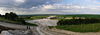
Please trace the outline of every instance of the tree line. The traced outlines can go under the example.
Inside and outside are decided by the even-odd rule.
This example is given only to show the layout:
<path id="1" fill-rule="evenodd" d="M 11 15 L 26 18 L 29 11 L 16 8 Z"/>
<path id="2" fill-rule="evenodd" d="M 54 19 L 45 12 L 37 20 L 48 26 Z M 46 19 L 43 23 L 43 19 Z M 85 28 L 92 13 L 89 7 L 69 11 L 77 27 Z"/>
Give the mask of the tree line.
<path id="1" fill-rule="evenodd" d="M 19 24 L 26 24 L 25 20 L 23 18 L 17 17 L 19 16 L 15 13 L 11 12 L 9 13 L 5 13 L 5 15 L 1 15 L 0 13 L 0 17 L 4 18 L 8 20 L 20 22 Z"/>
<path id="2" fill-rule="evenodd" d="M 94 18 L 87 18 L 85 19 L 62 19 L 56 24 L 59 25 L 72 25 L 85 24 L 91 24 L 96 23 L 100 23 L 100 19 Z"/>

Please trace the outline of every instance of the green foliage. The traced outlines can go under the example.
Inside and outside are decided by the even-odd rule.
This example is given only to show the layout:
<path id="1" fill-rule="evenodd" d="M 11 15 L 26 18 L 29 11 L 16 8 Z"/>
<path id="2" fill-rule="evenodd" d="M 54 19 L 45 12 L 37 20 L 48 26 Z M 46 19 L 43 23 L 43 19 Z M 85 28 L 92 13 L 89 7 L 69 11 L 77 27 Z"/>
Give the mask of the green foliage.
<path id="1" fill-rule="evenodd" d="M 96 23 L 92 24 L 87 24 L 75 25 L 66 25 L 60 26 L 56 26 L 57 29 L 61 29 L 66 30 L 77 32 L 100 32 L 100 23 Z"/>
<path id="2" fill-rule="evenodd" d="M 25 22 L 24 18 L 18 17 L 15 13 L 11 12 L 10 13 L 6 13 L 3 17 L 0 17 L 0 21 L 11 23 L 15 24 L 24 25 L 35 26 L 37 25 Z"/>
<path id="3" fill-rule="evenodd" d="M 100 21 L 99 17 L 93 18 L 95 17 L 92 18 L 88 16 L 88 17 L 89 18 L 85 17 L 87 19 L 61 19 L 58 23 L 57 22 L 58 26 L 56 26 L 56 28 L 66 30 L 77 32 L 100 32 Z"/>
<path id="4" fill-rule="evenodd" d="M 26 25 L 31 26 L 38 26 L 36 24 L 30 23 L 26 23 Z"/>
<path id="5" fill-rule="evenodd" d="M 56 24 L 61 25 L 71 25 L 84 24 L 89 24 L 96 23 L 100 23 L 100 19 L 90 18 L 86 19 L 62 19 Z"/>
<path id="6" fill-rule="evenodd" d="M 15 13 L 11 12 L 10 13 L 6 13 L 5 16 L 6 19 L 12 20 L 16 20 L 18 17 Z"/>
<path id="7" fill-rule="evenodd" d="M 47 17 L 49 16 L 33 16 L 29 18 L 33 20 L 34 19 L 42 19 Z"/>
<path id="8" fill-rule="evenodd" d="M 80 14 L 76 15 L 57 15 L 57 17 L 65 17 L 63 18 L 70 17 L 81 17 L 92 18 L 100 18 L 100 15 L 96 15 L 90 14 Z"/>
<path id="9" fill-rule="evenodd" d="M 1 18 L 1 13 L 0 16 Z"/>

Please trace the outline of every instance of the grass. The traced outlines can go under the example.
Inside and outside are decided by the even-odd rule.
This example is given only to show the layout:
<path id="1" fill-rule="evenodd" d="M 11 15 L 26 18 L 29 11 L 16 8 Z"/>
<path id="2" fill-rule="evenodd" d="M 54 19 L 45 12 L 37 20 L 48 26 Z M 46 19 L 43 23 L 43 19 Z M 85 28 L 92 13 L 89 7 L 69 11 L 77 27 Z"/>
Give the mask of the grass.
<path id="1" fill-rule="evenodd" d="M 90 14 L 78 14 L 74 15 L 54 15 L 58 17 L 64 17 L 62 18 L 57 18 L 59 19 L 63 19 L 67 17 L 80 17 L 93 18 L 100 18 L 100 15 Z M 41 16 L 37 15 L 39 16 L 34 16 L 26 17 L 28 16 L 24 16 L 22 17 L 26 19 L 24 20 L 32 20 L 45 18 L 50 16 L 51 15 L 45 16 Z M 20 17 L 22 18 L 21 15 Z"/>
<path id="2" fill-rule="evenodd" d="M 26 25 L 31 26 L 38 26 L 36 24 L 28 23 L 26 23 Z"/>
<path id="3" fill-rule="evenodd" d="M 23 25 L 33 26 L 37 26 L 38 25 L 31 23 L 27 23 L 26 21 L 26 24 L 20 24 L 20 22 L 16 21 L 9 20 L 4 18 L 0 17 L 0 21 L 1 21 L 14 24 Z"/>
<path id="4" fill-rule="evenodd" d="M 78 14 L 74 15 L 57 15 L 57 17 L 81 17 L 92 18 L 100 18 L 100 15 L 90 14 Z"/>
<path id="5" fill-rule="evenodd" d="M 97 23 L 93 24 L 87 24 L 75 25 L 70 25 L 60 26 L 56 26 L 57 29 L 61 29 L 66 30 L 77 32 L 100 32 L 100 23 Z"/>
<path id="6" fill-rule="evenodd" d="M 42 19 L 47 17 L 49 16 L 36 16 L 24 17 L 25 16 L 21 17 L 21 16 L 20 17 L 25 19 L 23 20 L 31 20 Z"/>
<path id="7" fill-rule="evenodd" d="M 31 20 L 36 19 L 42 19 L 47 17 L 49 16 L 33 16 L 29 19 L 33 19 Z"/>
<path id="8" fill-rule="evenodd" d="M 26 20 L 30 20 L 41 19 L 48 17 L 49 16 L 33 16 L 29 18 L 25 18 Z"/>

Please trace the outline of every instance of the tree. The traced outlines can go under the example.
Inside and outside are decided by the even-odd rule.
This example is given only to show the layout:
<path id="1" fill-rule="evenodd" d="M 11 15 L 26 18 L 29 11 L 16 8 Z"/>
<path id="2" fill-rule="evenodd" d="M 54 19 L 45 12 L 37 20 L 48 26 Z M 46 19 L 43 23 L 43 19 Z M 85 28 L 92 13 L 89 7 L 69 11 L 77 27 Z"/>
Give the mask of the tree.
<path id="1" fill-rule="evenodd" d="M 5 16 L 5 20 L 6 19 L 18 22 L 18 24 L 21 24 L 26 25 L 27 24 L 23 18 L 18 17 L 15 13 L 11 12 L 9 13 L 7 13 L 3 16 Z"/>
<path id="2" fill-rule="evenodd" d="M 15 20 L 19 17 L 14 13 L 12 12 L 9 13 L 6 13 L 5 16 L 6 19 Z"/>
<path id="3" fill-rule="evenodd" d="M 5 13 L 5 18 L 8 19 L 10 18 L 10 14 L 9 13 Z"/>
<path id="4" fill-rule="evenodd" d="M 1 18 L 1 13 L 0 16 Z"/>
<path id="5" fill-rule="evenodd" d="M 18 17 L 15 13 L 11 12 L 10 13 L 10 19 L 13 20 L 17 19 Z"/>

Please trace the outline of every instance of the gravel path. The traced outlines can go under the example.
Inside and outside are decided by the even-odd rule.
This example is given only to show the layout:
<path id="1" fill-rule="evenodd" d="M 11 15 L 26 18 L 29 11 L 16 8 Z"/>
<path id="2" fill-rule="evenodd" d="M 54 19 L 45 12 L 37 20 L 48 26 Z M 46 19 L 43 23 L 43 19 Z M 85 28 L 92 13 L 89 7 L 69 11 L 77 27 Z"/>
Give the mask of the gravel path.
<path id="1" fill-rule="evenodd" d="M 45 34 L 45 35 L 100 35 L 100 32 L 87 32 L 88 33 L 72 32 L 72 31 L 60 30 L 60 29 L 50 29 L 49 30 L 46 28 L 46 26 L 56 26 L 57 24 L 56 24 L 58 20 L 40 19 L 39 20 L 32 20 L 28 22 L 35 23 L 39 25 L 40 29 L 37 29 L 40 30 L 40 32 L 42 32 L 42 34 L 39 35 L 44 35 Z M 43 31 L 41 31 L 42 29 Z M 45 33 L 43 34 L 43 33 Z M 39 32 L 39 31 L 38 32 Z"/>
<path id="2" fill-rule="evenodd" d="M 0 22 L 0 25 L 5 27 L 17 29 L 26 29 L 27 26 L 23 25 L 12 24 L 10 23 Z"/>
<path id="3" fill-rule="evenodd" d="M 65 34 L 60 33 L 56 32 L 53 32 L 48 30 L 48 26 L 56 26 L 58 24 L 55 24 L 59 21 L 58 20 L 54 20 L 46 19 L 40 19 L 38 20 L 34 20 L 28 21 L 26 22 L 33 23 L 34 23 L 38 25 L 37 29 L 37 33 L 39 33 L 41 35 L 67 35 Z"/>

